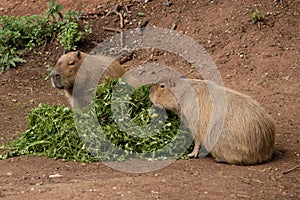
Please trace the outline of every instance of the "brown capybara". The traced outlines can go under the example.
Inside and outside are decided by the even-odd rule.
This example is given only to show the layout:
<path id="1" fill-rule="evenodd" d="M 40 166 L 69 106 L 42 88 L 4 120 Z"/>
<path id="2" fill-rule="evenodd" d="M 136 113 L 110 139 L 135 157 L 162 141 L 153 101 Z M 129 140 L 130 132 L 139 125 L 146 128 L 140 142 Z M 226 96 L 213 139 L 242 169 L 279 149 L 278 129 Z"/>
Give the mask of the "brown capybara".
<path id="1" fill-rule="evenodd" d="M 108 57 L 104 56 L 93 55 L 89 55 L 83 52 L 77 51 L 75 52 L 70 52 L 61 56 L 57 62 L 51 74 L 51 80 L 53 86 L 59 89 L 63 89 L 71 105 L 81 107 L 88 104 L 86 103 L 91 100 L 86 93 L 86 91 L 89 91 L 96 86 L 98 82 L 103 82 L 107 78 L 119 78 L 126 72 L 119 62 L 115 61 Z M 73 93 L 76 88 L 76 94 Z M 76 79 L 76 85 L 74 84 Z"/>
<path id="2" fill-rule="evenodd" d="M 151 91 L 149 97 L 154 104 L 177 113 L 182 120 L 191 130 L 194 140 L 195 145 L 193 151 L 188 156 L 197 158 L 200 148 L 204 147 L 217 161 L 224 162 L 231 164 L 248 165 L 256 164 L 266 162 L 271 160 L 274 152 L 275 128 L 273 120 L 259 104 L 250 97 L 235 91 L 219 86 L 215 83 L 207 80 L 182 79 L 165 80 L 155 84 L 151 87 Z"/>
<path id="3" fill-rule="evenodd" d="M 159 82 L 159 80 L 170 78 L 177 78 L 182 77 L 182 74 L 170 67 L 166 66 L 162 64 L 152 63 L 145 63 L 127 71 L 122 77 L 122 80 L 126 82 L 128 84 L 136 88 L 137 88 L 143 85 L 150 85 L 148 84 Z"/>

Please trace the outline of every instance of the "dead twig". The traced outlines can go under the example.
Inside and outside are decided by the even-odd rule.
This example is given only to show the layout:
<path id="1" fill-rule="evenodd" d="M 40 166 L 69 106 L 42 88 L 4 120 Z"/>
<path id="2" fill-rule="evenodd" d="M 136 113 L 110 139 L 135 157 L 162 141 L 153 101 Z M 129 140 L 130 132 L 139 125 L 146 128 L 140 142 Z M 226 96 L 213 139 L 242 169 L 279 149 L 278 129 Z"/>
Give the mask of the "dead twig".
<path id="1" fill-rule="evenodd" d="M 119 17 L 120 19 L 120 28 L 123 29 L 124 27 L 124 19 L 122 13 L 118 13 L 120 12 L 116 13 Z"/>
<path id="2" fill-rule="evenodd" d="M 259 29 L 261 30 L 262 24 L 263 23 L 259 22 L 257 24 Z"/>
<path id="3" fill-rule="evenodd" d="M 124 7 L 126 11 L 126 13 L 130 14 L 128 13 L 130 13 L 128 6 L 129 7 L 128 5 L 124 5 Z"/>
<path id="4" fill-rule="evenodd" d="M 129 53 L 125 53 L 125 55 L 123 55 L 118 59 L 120 64 L 123 64 L 128 61 L 133 59 L 133 52 L 127 52 Z"/>
<path id="5" fill-rule="evenodd" d="M 283 174 L 287 174 L 299 168 L 300 168 L 300 165 L 298 165 L 290 169 L 283 172 Z"/>
<path id="6" fill-rule="evenodd" d="M 120 5 L 115 5 L 115 7 L 105 15 L 108 16 L 112 13 L 114 13 L 118 12 L 118 11 L 120 7 Z"/>
<path id="7" fill-rule="evenodd" d="M 96 18 L 104 15 L 103 11 L 102 13 L 100 12 L 92 12 L 90 13 L 83 13 L 79 15 L 79 19 L 83 19 L 81 20 L 92 18 Z"/>
<path id="8" fill-rule="evenodd" d="M 123 31 L 121 29 L 108 27 L 102 27 L 105 31 L 109 31 L 121 33 Z"/>
<path id="9" fill-rule="evenodd" d="M 106 16 L 111 15 L 109 14 L 114 13 L 118 15 L 120 20 L 120 28 L 123 29 L 124 27 L 124 21 L 123 14 L 119 12 L 120 6 L 121 5 L 116 5 L 113 9 L 106 14 Z"/>
<path id="10" fill-rule="evenodd" d="M 171 27 L 171 30 L 175 30 L 177 27 L 177 22 L 174 22 Z"/>

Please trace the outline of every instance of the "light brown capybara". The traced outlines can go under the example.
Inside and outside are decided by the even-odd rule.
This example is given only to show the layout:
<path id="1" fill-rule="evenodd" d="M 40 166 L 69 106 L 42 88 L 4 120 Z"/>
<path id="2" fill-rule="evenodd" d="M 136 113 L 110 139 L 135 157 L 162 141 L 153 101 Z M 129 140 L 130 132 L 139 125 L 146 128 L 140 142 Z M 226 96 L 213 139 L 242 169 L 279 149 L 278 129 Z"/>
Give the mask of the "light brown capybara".
<path id="1" fill-rule="evenodd" d="M 151 91 L 149 97 L 154 104 L 177 113 L 182 120 L 191 130 L 194 140 L 195 145 L 193 151 L 187 156 L 196 157 L 202 144 L 217 161 L 224 162 L 231 164 L 250 165 L 266 162 L 272 159 L 274 150 L 275 134 L 275 126 L 273 120 L 259 104 L 250 97 L 235 91 L 219 86 L 215 83 L 210 81 L 191 79 L 179 79 L 165 80 L 155 84 L 151 87 Z"/>
<path id="2" fill-rule="evenodd" d="M 108 57 L 104 56 L 93 55 L 89 55 L 86 53 L 78 51 L 74 52 L 70 52 L 61 56 L 57 62 L 51 74 L 51 80 L 53 86 L 59 89 L 63 89 L 72 107 L 76 106 L 81 107 L 87 105 L 90 100 L 91 100 L 90 95 L 85 91 L 91 91 L 95 87 L 98 82 L 104 82 L 106 78 L 119 78 L 126 72 L 119 62 L 115 61 Z M 76 94 L 73 93 L 76 87 Z M 76 79 L 76 85 L 74 84 Z"/>

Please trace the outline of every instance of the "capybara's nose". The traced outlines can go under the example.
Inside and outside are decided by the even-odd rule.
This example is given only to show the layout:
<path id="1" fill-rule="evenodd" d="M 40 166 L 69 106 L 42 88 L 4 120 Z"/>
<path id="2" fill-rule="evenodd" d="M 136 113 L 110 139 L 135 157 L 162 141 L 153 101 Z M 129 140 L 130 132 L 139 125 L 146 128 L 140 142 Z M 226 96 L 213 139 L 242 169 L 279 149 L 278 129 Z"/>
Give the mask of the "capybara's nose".
<path id="1" fill-rule="evenodd" d="M 52 71 L 51 76 L 53 78 L 58 78 L 60 75 L 58 72 L 54 71 Z"/>

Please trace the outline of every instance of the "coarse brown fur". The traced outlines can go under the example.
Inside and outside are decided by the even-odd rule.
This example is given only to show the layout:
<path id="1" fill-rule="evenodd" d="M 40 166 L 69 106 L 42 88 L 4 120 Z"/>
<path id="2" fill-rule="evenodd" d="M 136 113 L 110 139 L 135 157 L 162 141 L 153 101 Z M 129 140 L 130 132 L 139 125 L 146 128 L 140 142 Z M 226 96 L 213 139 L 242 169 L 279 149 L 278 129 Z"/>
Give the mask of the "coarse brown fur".
<path id="1" fill-rule="evenodd" d="M 126 72 L 124 68 L 116 61 L 104 56 L 93 55 L 89 55 L 79 51 L 74 52 L 70 52 L 61 56 L 57 62 L 51 74 L 51 79 L 53 86 L 59 89 L 63 89 L 71 105 L 74 106 L 76 103 L 79 107 L 87 104 L 87 101 L 91 98 L 87 98 L 86 91 L 91 89 L 96 86 L 99 81 L 104 82 L 106 78 L 118 78 L 122 76 Z M 76 89 L 76 94 L 73 94 L 75 87 Z M 76 81 L 76 88 L 75 85 L 75 79 Z"/>
<path id="2" fill-rule="evenodd" d="M 188 155 L 192 157 L 197 157 L 201 145 L 203 145 L 217 161 L 226 162 L 232 164 L 250 165 L 270 161 L 273 157 L 275 137 L 275 128 L 273 120 L 259 104 L 250 97 L 235 91 L 219 86 L 214 82 L 192 79 L 177 79 L 175 80 L 166 80 L 152 86 L 149 97 L 154 104 L 176 112 L 182 119 L 190 129 L 193 135 L 195 146 L 193 152 Z M 219 137 L 215 137 L 217 133 L 221 133 Z"/>

